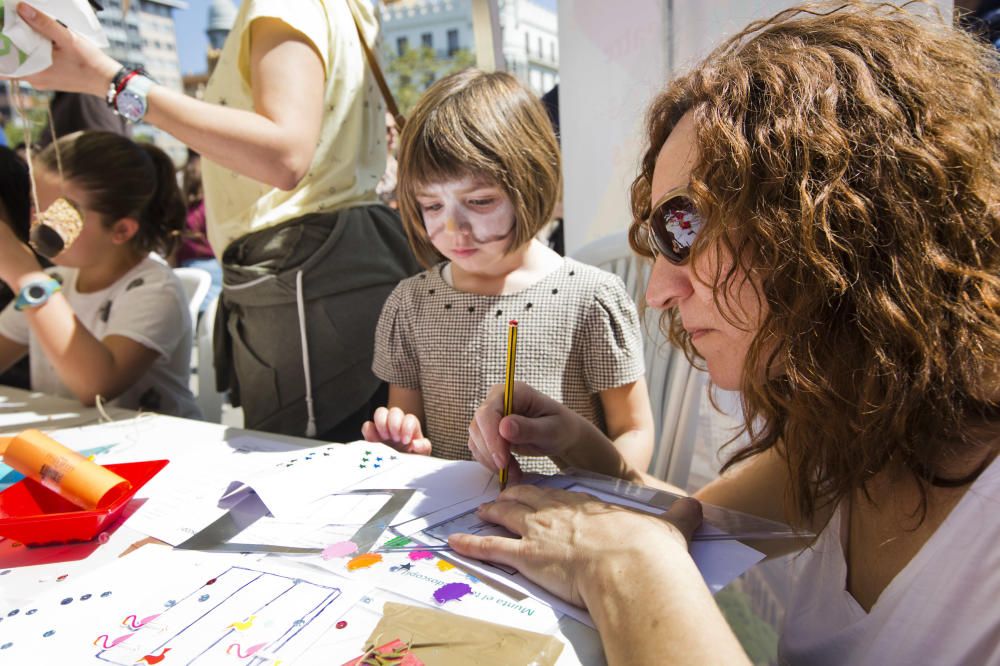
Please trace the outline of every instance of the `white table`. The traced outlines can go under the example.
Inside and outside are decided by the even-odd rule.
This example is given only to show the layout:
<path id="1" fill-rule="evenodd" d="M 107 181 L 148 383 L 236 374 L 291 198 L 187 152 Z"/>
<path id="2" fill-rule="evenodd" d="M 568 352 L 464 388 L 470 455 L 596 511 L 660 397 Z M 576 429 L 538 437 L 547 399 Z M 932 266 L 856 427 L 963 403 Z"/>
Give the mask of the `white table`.
<path id="1" fill-rule="evenodd" d="M 29 427 L 46 431 L 83 426 L 90 426 L 81 432 L 107 438 L 139 437 L 131 434 L 155 426 L 158 432 L 170 432 L 169 443 L 154 450 L 131 451 L 130 455 L 142 458 L 171 457 L 173 452 L 190 451 L 192 447 L 213 446 L 247 437 L 305 447 L 317 446 L 316 441 L 227 427 L 217 424 L 158 416 L 146 420 L 127 410 L 105 409 L 114 423 L 101 424 L 101 416 L 96 409 L 83 407 L 71 400 L 0 386 L 0 434 L 13 434 Z M 143 540 L 145 535 L 130 528 L 127 520 L 110 535 L 105 543 L 95 542 L 27 549 L 0 538 L 0 608 L 4 608 L 4 601 L 24 603 L 112 561 L 134 544 Z M 575 620 L 564 618 L 559 627 L 568 641 L 558 665 L 605 664 L 597 633 Z"/>

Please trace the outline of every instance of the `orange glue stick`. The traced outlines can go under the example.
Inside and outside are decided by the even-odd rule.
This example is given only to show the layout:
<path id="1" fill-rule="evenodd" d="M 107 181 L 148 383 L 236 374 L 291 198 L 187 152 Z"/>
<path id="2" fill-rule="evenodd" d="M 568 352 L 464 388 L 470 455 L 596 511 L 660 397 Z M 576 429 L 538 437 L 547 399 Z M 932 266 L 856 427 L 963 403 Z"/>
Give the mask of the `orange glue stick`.
<path id="1" fill-rule="evenodd" d="M 5 451 L 1 445 L 4 463 L 82 508 L 88 510 L 105 509 L 129 490 L 132 484 L 117 474 L 87 459 L 77 452 L 62 445 L 38 430 L 29 429 L 10 439 L 6 444 Z"/>

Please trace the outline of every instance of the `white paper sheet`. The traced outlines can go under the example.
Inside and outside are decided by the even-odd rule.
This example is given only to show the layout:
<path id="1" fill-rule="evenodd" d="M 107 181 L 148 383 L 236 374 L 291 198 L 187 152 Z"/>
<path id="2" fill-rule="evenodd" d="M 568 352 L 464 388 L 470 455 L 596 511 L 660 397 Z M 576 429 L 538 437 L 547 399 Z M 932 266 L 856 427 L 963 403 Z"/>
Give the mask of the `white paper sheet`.
<path id="1" fill-rule="evenodd" d="M 210 664 L 243 662 L 245 658 L 291 662 L 334 625 L 365 593 L 368 586 L 311 568 L 270 559 L 256 561 L 238 556 L 172 551 L 160 546 L 147 546 L 25 606 L 0 609 L 0 660 L 4 663 L 59 664 L 105 663 L 129 665 L 170 653 L 166 663 Z"/>
<path id="2" fill-rule="evenodd" d="M 42 71 L 52 64 L 52 42 L 36 33 L 21 19 L 16 10 L 20 0 L 5 0 L 4 5 L 4 26 L 0 40 L 0 74 L 13 77 L 23 77 Z M 102 48 L 106 48 L 109 44 L 98 20 L 87 0 L 31 0 L 30 4 L 39 10 L 59 20 L 70 29 Z"/>
<path id="3" fill-rule="evenodd" d="M 496 495 L 486 495 L 417 519 L 396 528 L 400 534 L 414 537 L 423 543 L 440 544 L 446 543 L 448 535 L 461 532 L 482 535 L 513 536 L 506 529 L 478 518 L 474 511 L 481 503 L 494 500 Z M 707 585 L 714 594 L 763 558 L 764 554 L 738 541 L 693 541 L 690 552 Z M 490 564 L 460 558 L 452 552 L 448 557 L 454 557 L 483 576 L 501 580 L 519 591 L 543 601 L 557 611 L 594 627 L 588 613 L 549 594 L 510 567 Z M 651 510 L 639 502 L 587 488 L 586 492 L 608 503 Z M 702 532 L 719 532 L 710 525 L 698 529 Z"/>

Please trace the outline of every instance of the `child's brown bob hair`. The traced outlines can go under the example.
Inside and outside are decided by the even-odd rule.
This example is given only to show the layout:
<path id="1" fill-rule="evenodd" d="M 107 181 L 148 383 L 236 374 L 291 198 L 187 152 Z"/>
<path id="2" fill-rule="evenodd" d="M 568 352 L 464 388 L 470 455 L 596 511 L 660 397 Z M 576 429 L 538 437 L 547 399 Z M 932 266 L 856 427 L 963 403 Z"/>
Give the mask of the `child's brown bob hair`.
<path id="1" fill-rule="evenodd" d="M 471 175 L 484 178 L 501 186 L 510 198 L 515 211 L 514 228 L 508 251 L 513 251 L 531 240 L 550 219 L 561 190 L 560 151 L 552 126 L 539 99 L 510 74 L 466 69 L 442 79 L 431 86 L 420 99 L 407 122 L 400 138 L 398 196 L 404 226 L 415 255 L 424 266 L 429 268 L 443 259 L 432 244 L 424 226 L 416 195 L 422 186 L 459 179 Z"/>

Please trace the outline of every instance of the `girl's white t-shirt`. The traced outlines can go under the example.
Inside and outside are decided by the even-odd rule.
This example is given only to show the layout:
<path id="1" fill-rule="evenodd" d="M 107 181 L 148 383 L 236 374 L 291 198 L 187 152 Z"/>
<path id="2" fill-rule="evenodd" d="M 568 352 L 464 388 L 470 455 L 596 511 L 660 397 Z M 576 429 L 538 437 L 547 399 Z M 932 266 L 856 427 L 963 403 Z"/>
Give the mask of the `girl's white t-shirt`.
<path id="1" fill-rule="evenodd" d="M 779 664 L 833 665 L 894 664 L 972 665 L 1000 664 L 1000 460 L 995 460 L 979 477 L 932 536 L 883 591 L 870 611 L 866 612 L 846 589 L 847 571 L 842 538 L 843 504 L 838 508 L 814 546 L 792 560 L 796 582 L 786 614 L 779 647 Z"/>
<path id="2" fill-rule="evenodd" d="M 58 266 L 45 270 L 62 281 L 62 290 L 80 322 L 99 340 L 114 335 L 126 337 L 158 353 L 158 357 L 149 370 L 135 384 L 109 403 L 116 406 L 191 418 L 201 418 L 200 412 L 189 387 L 192 346 L 192 324 L 183 288 L 170 267 L 154 255 L 149 255 L 110 287 L 96 292 L 80 293 L 76 290 L 78 269 Z M 16 311 L 11 303 L 0 315 L 0 334 L 15 342 L 29 347 L 32 390 L 74 399 L 74 395 L 63 383 L 29 326 L 25 313 Z"/>

